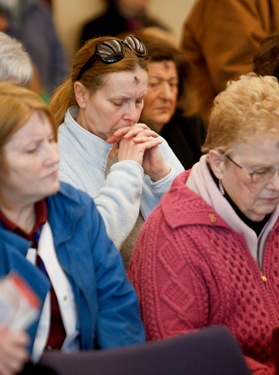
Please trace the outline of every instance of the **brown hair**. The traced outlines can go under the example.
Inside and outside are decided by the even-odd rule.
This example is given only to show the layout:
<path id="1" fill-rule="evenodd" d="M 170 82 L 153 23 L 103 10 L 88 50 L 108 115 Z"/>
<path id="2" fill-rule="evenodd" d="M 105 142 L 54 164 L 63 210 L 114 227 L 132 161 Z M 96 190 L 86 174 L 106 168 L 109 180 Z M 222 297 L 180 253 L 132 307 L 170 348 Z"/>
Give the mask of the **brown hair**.
<path id="1" fill-rule="evenodd" d="M 279 33 L 274 33 L 264 39 L 260 45 L 258 51 L 253 60 L 253 68 L 254 72 L 260 75 L 270 75 L 274 76 L 279 80 Z"/>
<path id="2" fill-rule="evenodd" d="M 58 87 L 51 99 L 50 106 L 58 127 L 63 122 L 65 114 L 68 108 L 73 105 L 77 105 L 74 89 L 74 85 L 81 69 L 88 60 L 93 54 L 98 43 L 110 39 L 122 40 L 118 38 L 108 37 L 100 37 L 98 38 L 90 39 L 78 50 L 74 58 L 70 77 Z M 125 56 L 118 62 L 110 64 L 103 63 L 100 59 L 96 59 L 93 65 L 82 74 L 78 81 L 84 85 L 93 95 L 104 83 L 104 79 L 108 74 L 125 71 L 133 71 L 138 67 L 147 71 L 149 57 L 138 57 L 133 51 L 126 47 Z"/>

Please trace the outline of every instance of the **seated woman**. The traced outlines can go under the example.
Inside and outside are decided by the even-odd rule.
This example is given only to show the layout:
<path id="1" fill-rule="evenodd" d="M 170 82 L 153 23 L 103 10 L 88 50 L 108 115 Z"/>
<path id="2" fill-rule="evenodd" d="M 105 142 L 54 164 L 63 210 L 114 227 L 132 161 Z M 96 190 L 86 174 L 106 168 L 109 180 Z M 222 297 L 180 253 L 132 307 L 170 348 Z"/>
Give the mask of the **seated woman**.
<path id="1" fill-rule="evenodd" d="M 202 154 L 201 149 L 206 137 L 206 129 L 201 118 L 194 114 L 194 93 L 191 89 L 188 83 L 189 65 L 182 51 L 178 48 L 169 40 L 162 38 L 162 33 L 155 29 L 147 28 L 138 31 L 135 33 L 144 43 L 147 48 L 150 59 L 148 66 L 148 84 L 147 93 L 144 99 L 144 105 L 141 115 L 140 121 L 147 124 L 150 128 L 158 133 L 165 139 L 180 161 L 185 169 L 191 168 L 193 164 L 199 161 Z"/>
<path id="2" fill-rule="evenodd" d="M 279 222 L 278 218 L 279 210 L 279 85 L 274 77 L 261 77 L 251 74 L 229 83 L 225 91 L 218 95 L 215 101 L 205 144 L 203 149 L 206 153 L 191 169 L 178 176 L 170 189 L 142 227 L 132 257 L 128 274 L 136 289 L 140 300 L 142 315 L 148 339 L 154 340 L 196 330 L 206 326 L 221 324 L 230 329 L 241 345 L 251 369 L 257 374 L 275 374 L 271 358 L 272 332 L 279 323 L 278 307 L 279 303 Z"/>
<path id="3" fill-rule="evenodd" d="M 89 40 L 75 55 L 70 78 L 58 88 L 51 101 L 50 105 L 59 126 L 58 142 L 61 157 L 60 174 L 61 179 L 88 193 L 94 200 L 104 220 L 108 234 L 123 255 L 127 262 L 141 224 L 171 185 L 173 179 L 184 169 L 166 142 L 144 124 L 138 122 L 147 88 L 148 73 L 147 75 L 148 58 L 145 46 L 138 38 L 130 35 L 123 39 L 103 37 Z"/>
<path id="4" fill-rule="evenodd" d="M 0 211 L 0 278 L 15 270 L 34 290 L 43 302 L 38 319 L 27 331 L 30 337 L 29 349 L 32 360 L 37 361 L 46 349 L 56 349 L 65 351 L 88 350 L 96 348 L 111 348 L 144 342 L 145 336 L 140 316 L 137 297 L 133 288 L 128 280 L 118 251 L 107 235 L 103 221 L 92 199 L 71 186 L 58 181 L 58 168 L 59 158 L 54 120 L 48 108 L 33 91 L 8 83 L 0 83 Z"/>

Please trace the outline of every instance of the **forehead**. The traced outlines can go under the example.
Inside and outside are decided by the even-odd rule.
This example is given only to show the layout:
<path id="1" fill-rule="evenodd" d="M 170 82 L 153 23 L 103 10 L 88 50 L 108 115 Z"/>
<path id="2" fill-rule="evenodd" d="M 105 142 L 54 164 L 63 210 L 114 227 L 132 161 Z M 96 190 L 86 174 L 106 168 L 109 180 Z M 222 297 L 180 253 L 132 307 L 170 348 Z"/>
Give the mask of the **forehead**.
<path id="1" fill-rule="evenodd" d="M 31 142 L 41 136 L 46 132 L 52 131 L 52 126 L 48 117 L 44 112 L 40 111 L 35 111 L 21 127 L 14 133 L 10 139 L 6 144 L 7 148 L 12 147 L 18 147 L 23 146 L 27 143 Z"/>
<path id="2" fill-rule="evenodd" d="M 112 93 L 116 93 L 122 91 L 129 91 L 130 89 L 135 90 L 133 89 L 145 90 L 147 85 L 148 75 L 146 71 L 140 68 L 139 68 L 134 71 L 127 71 L 110 73 L 105 77 L 103 89 L 110 91 Z"/>
<path id="3" fill-rule="evenodd" d="M 179 76 L 178 75 L 175 63 L 173 61 L 165 60 L 164 61 L 156 62 L 150 62 L 148 66 L 149 73 L 149 77 L 173 77 L 177 78 Z"/>
<path id="4" fill-rule="evenodd" d="M 273 164 L 277 164 L 279 161 L 279 135 L 269 135 L 264 138 L 252 140 L 248 142 L 244 142 L 238 145 L 234 150 L 234 154 L 239 155 L 248 162 L 255 164 L 264 163 Z"/>

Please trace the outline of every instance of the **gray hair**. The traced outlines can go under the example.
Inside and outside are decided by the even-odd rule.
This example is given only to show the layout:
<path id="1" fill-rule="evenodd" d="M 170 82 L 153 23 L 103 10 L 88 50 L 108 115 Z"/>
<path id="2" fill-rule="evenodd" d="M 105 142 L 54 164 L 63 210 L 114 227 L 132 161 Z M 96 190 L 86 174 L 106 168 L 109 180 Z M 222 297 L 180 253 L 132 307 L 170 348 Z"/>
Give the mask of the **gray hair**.
<path id="1" fill-rule="evenodd" d="M 217 149 L 220 151 L 227 152 L 239 144 L 245 142 L 251 142 L 257 139 L 264 139 L 269 134 L 279 134 L 279 87 L 278 80 L 272 76 L 258 76 L 252 72 L 242 76 L 237 80 L 228 82 L 225 90 L 218 94 L 214 101 L 214 105 L 211 113 L 206 141 L 203 147 L 203 152 L 207 152 L 212 149 Z"/>
<path id="2" fill-rule="evenodd" d="M 18 84 L 24 86 L 28 85 L 32 78 L 33 72 L 32 63 L 31 59 L 29 55 L 26 51 L 22 43 L 15 39 L 0 31 L 0 81 L 13 81 Z"/>

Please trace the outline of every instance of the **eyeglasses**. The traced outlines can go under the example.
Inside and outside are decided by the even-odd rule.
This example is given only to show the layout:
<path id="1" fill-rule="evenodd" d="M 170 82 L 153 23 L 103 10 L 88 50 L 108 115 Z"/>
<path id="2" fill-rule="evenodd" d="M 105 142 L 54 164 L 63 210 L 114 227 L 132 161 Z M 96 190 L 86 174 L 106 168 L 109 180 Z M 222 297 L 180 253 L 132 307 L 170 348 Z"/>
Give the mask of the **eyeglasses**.
<path id="1" fill-rule="evenodd" d="M 97 44 L 95 50 L 93 54 L 86 62 L 82 67 L 76 79 L 79 80 L 85 71 L 89 69 L 94 63 L 97 58 L 101 59 L 102 63 L 108 64 L 115 63 L 123 59 L 125 55 L 125 47 L 127 47 L 134 52 L 137 56 L 142 57 L 146 57 L 148 53 L 146 48 L 141 39 L 134 35 L 127 35 L 123 41 L 115 39 L 108 39 Z"/>
<path id="2" fill-rule="evenodd" d="M 250 176 L 251 180 L 251 182 L 255 184 L 260 183 L 264 184 L 271 180 L 272 178 L 278 170 L 279 169 L 271 166 L 267 167 L 259 167 L 253 170 L 249 170 L 249 169 L 236 163 L 229 155 L 225 155 L 227 158 L 229 160 L 234 164 L 241 169 L 242 169 L 247 172 Z"/>

